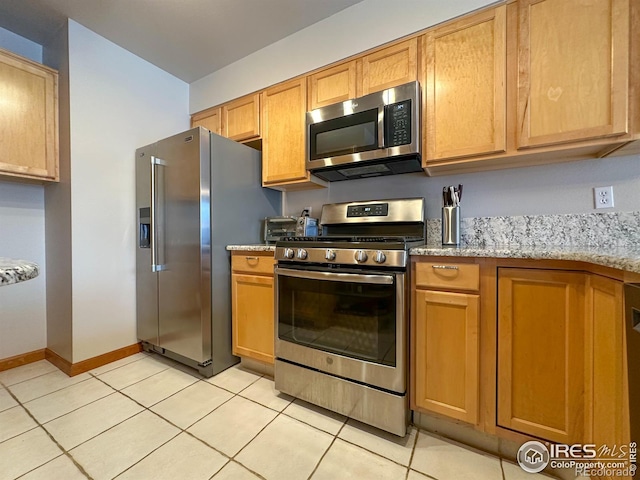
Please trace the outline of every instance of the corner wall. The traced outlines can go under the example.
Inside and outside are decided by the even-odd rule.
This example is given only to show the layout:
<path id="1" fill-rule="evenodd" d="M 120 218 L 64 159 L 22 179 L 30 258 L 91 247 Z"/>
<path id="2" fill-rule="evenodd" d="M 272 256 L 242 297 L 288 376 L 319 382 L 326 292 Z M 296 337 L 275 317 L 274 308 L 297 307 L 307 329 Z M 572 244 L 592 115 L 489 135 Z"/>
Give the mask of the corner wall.
<path id="1" fill-rule="evenodd" d="M 188 101 L 188 84 L 114 44 L 74 21 L 69 20 L 70 129 L 71 223 L 72 264 L 73 363 L 136 343 L 135 244 L 135 180 L 134 153 L 136 148 L 189 128 Z"/>

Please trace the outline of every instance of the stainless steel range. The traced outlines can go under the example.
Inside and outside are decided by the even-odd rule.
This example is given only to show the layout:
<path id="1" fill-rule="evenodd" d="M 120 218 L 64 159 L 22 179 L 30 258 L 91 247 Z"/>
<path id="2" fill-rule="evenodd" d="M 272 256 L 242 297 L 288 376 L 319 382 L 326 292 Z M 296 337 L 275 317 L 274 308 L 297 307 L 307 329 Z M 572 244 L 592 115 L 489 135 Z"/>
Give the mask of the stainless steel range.
<path id="1" fill-rule="evenodd" d="M 276 324 L 275 361 L 275 385 L 278 390 L 401 436 L 406 434 L 409 412 L 406 395 L 407 387 L 407 330 L 409 310 L 408 248 L 425 242 L 425 207 L 423 198 L 413 198 L 324 205 L 321 214 L 322 236 L 286 238 L 276 243 L 275 296 Z"/>

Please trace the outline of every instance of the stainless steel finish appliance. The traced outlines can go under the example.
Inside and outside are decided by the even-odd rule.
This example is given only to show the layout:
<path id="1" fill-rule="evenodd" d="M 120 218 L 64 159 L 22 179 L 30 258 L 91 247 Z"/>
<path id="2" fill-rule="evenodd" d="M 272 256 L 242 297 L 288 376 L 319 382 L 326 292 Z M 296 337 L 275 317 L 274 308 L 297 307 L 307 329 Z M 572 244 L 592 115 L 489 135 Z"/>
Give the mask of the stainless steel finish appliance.
<path id="1" fill-rule="evenodd" d="M 632 442 L 640 443 L 640 284 L 627 284 L 625 287 L 625 304 L 626 338 L 628 378 L 630 421 L 630 437 Z"/>
<path id="2" fill-rule="evenodd" d="M 275 296 L 276 324 L 275 361 L 275 385 L 278 390 L 375 426 L 401 436 L 405 436 L 409 412 L 406 395 L 407 385 L 407 329 L 409 314 L 409 293 L 408 248 L 425 242 L 424 198 L 347 203 L 326 205 L 322 209 L 321 222 L 323 235 L 319 237 L 287 238 L 276 243 Z"/>
<path id="3" fill-rule="evenodd" d="M 259 152 L 198 127 L 136 150 L 136 202 L 138 242 L 136 252 L 137 334 L 145 349 L 165 355 L 197 369 L 205 376 L 212 376 L 239 361 L 231 353 L 230 261 L 226 246 L 231 243 L 257 243 L 260 238 L 260 220 L 281 210 L 280 192 L 261 188 L 261 165 Z"/>
<path id="4" fill-rule="evenodd" d="M 316 109 L 307 113 L 306 119 L 307 129 L 307 169 L 317 176 L 327 181 L 335 181 L 414 172 L 421 172 L 421 125 L 420 87 L 417 81 L 406 84 L 347 101 Z"/>
<path id="5" fill-rule="evenodd" d="M 318 219 L 307 216 L 302 216 L 298 217 L 292 216 L 277 216 L 275 217 L 268 217 L 264 219 L 264 242 L 268 244 L 274 243 L 284 237 L 299 236 L 297 237 L 310 236 L 318 236 Z"/>

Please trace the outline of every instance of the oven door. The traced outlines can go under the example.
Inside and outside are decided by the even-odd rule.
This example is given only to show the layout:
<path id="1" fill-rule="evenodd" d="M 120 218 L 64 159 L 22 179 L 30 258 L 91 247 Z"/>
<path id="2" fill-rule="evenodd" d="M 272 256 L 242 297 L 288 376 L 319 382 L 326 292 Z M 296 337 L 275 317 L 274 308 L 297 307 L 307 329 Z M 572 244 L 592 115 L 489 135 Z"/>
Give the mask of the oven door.
<path id="1" fill-rule="evenodd" d="M 342 272 L 276 267 L 275 272 L 275 295 L 276 331 L 275 352 L 277 358 L 344 378 L 398 393 L 406 393 L 406 274 L 394 272 Z"/>

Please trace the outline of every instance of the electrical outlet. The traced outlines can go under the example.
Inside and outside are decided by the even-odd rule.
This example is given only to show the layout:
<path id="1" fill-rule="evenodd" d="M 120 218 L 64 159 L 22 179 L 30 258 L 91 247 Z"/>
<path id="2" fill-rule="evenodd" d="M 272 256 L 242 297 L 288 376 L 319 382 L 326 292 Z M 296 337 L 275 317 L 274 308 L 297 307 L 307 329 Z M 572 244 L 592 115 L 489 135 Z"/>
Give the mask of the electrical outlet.
<path id="1" fill-rule="evenodd" d="M 303 210 L 307 210 L 308 214 L 310 215 L 312 214 L 312 210 L 313 210 L 311 206 L 306 206 L 308 207 L 303 207 Z"/>
<path id="2" fill-rule="evenodd" d="M 606 208 L 610 208 L 614 207 L 613 186 L 608 186 L 606 187 L 594 187 L 594 200 L 596 209 Z"/>

